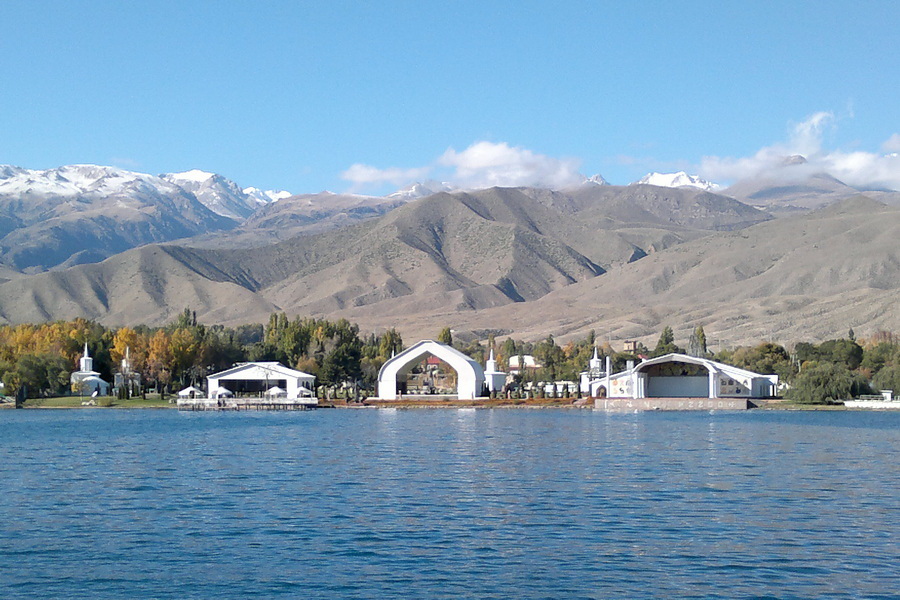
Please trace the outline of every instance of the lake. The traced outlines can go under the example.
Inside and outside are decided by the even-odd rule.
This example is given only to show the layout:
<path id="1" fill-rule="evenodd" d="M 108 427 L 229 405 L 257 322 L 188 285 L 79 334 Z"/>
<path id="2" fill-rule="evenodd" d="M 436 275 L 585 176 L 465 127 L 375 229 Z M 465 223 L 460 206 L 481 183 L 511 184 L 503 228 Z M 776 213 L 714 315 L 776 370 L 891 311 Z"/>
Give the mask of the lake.
<path id="1" fill-rule="evenodd" d="M 183 599 L 302 598 L 900 598 L 900 414 L 877 412 L 792 412 L 772 411 L 610 414 L 585 410 L 361 410 L 297 412 L 185 413 L 163 410 L 9 410 L 0 412 L 2 499 L 0 506 L 0 598 Z"/>

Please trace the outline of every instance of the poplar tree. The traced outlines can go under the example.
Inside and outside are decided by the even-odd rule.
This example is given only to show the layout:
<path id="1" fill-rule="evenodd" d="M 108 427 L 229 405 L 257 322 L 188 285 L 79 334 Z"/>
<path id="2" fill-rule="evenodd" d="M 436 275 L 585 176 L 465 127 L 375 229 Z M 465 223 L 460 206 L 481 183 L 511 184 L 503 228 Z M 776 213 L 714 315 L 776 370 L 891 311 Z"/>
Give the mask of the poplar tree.
<path id="1" fill-rule="evenodd" d="M 702 326 L 697 326 L 692 333 L 690 338 L 688 351 L 689 355 L 702 358 L 708 356 L 707 344 L 707 340 Z"/>

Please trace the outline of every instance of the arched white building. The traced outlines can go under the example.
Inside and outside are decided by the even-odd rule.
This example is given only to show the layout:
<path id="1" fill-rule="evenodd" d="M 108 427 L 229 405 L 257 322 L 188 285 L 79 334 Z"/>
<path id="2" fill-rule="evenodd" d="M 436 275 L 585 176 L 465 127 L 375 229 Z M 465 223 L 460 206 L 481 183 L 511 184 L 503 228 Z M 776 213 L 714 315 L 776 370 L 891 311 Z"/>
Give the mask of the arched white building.
<path id="1" fill-rule="evenodd" d="M 386 361 L 379 372 L 378 383 L 378 398 L 385 400 L 398 400 L 397 380 L 399 375 L 407 373 L 426 355 L 432 355 L 443 361 L 456 371 L 458 380 L 457 395 L 459 399 L 474 399 L 482 396 L 485 379 L 484 369 L 474 360 L 448 345 L 431 340 L 423 340 Z"/>
<path id="2" fill-rule="evenodd" d="M 634 399 L 653 398 L 767 398 L 777 395 L 778 376 L 760 374 L 707 359 L 674 353 L 647 360 L 625 371 L 590 382 L 592 394 L 596 397 L 604 395 L 610 398 L 630 398 Z M 599 392 L 601 385 L 605 390 L 605 395 Z"/>

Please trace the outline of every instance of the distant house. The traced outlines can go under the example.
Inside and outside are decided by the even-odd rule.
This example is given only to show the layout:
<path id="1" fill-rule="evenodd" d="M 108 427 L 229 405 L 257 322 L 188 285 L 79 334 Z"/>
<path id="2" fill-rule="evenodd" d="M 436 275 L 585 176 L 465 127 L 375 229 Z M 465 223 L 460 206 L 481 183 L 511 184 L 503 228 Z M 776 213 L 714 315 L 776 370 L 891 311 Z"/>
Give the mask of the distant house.
<path id="1" fill-rule="evenodd" d="M 278 395 L 282 394 L 288 399 L 313 396 L 315 387 L 315 376 L 289 368 L 277 362 L 247 362 L 239 363 L 230 369 L 208 376 L 208 398 L 215 398 L 228 395 L 263 395 L 278 387 Z"/>
<path id="2" fill-rule="evenodd" d="M 537 362 L 534 356 L 530 355 L 515 355 L 508 358 L 508 371 L 511 373 L 518 373 L 525 369 L 537 369 L 543 366 Z M 521 367 L 520 364 L 520 358 L 521 360 Z"/>

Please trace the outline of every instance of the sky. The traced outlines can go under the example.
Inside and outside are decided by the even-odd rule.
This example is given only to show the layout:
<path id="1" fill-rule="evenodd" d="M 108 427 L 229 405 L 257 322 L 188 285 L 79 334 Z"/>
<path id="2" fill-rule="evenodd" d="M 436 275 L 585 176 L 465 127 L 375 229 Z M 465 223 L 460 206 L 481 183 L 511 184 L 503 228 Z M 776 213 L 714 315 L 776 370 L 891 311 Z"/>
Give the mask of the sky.
<path id="1" fill-rule="evenodd" d="M 152 2 L 3 0 L 0 24 L 0 163 L 35 169 L 82 163 L 109 165 L 152 174 L 199 169 L 216 172 L 242 185 L 301 193 L 325 190 L 385 194 L 413 181 L 432 179 L 461 186 L 536 185 L 560 188 L 582 176 L 601 175 L 612 184 L 627 184 L 650 172 L 686 171 L 725 184 L 777 167 L 787 154 L 805 154 L 812 169 L 825 170 L 856 185 L 900 189 L 900 112 L 900 56 L 896 44 L 900 2 L 638 2 L 462 1 L 444 2 L 156 1 Z"/>

